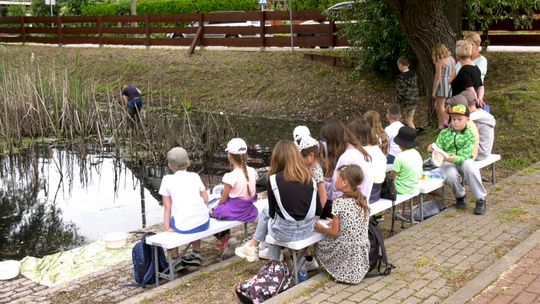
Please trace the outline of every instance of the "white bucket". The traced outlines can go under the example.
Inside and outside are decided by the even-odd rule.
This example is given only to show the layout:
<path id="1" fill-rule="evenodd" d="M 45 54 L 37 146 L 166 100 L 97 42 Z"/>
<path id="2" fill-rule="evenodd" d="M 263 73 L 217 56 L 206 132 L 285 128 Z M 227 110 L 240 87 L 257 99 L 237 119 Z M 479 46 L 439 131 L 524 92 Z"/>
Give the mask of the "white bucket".
<path id="1" fill-rule="evenodd" d="M 9 280 L 14 278 L 18 276 L 19 272 L 20 264 L 20 262 L 15 260 L 8 260 L 0 262 L 0 280 Z"/>

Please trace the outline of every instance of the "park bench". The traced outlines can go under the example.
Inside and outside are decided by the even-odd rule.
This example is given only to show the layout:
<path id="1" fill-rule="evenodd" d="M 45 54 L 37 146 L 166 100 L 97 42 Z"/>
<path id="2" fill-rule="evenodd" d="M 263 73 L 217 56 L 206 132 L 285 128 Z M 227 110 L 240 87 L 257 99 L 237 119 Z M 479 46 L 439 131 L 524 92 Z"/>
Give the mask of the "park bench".
<path id="1" fill-rule="evenodd" d="M 402 221 L 402 226 L 405 221 L 414 224 L 413 209 L 413 199 L 418 196 L 421 220 L 423 220 L 423 212 L 422 205 L 426 195 L 436 190 L 441 189 L 441 196 L 444 201 L 444 179 L 440 178 L 428 178 L 419 181 L 418 190 L 412 194 L 406 195 L 398 195 L 395 201 L 382 198 L 370 205 L 370 216 L 375 215 L 389 209 L 393 209 L 392 216 L 392 222 L 391 233 L 393 233 L 395 219 L 396 217 Z M 294 283 L 298 285 L 298 271 L 302 266 L 299 258 L 304 254 L 308 247 L 315 244 L 324 238 L 324 234 L 313 232 L 311 236 L 303 240 L 285 243 L 277 241 L 270 236 L 266 236 L 266 242 L 272 244 L 288 248 L 291 252 L 291 256 L 294 276 Z M 492 182 L 495 183 L 495 170 L 494 163 L 501 159 L 500 155 L 496 154 L 491 154 L 485 159 L 474 163 L 480 169 L 490 165 L 492 166 Z M 404 214 L 405 208 L 405 202 L 409 201 L 409 218 L 407 219 L 400 215 L 395 214 L 395 207 L 402 204 L 402 214 Z"/>
<path id="2" fill-rule="evenodd" d="M 181 234 L 174 232 L 161 232 L 146 238 L 146 243 L 154 248 L 155 265 L 159 265 L 158 260 L 158 247 L 168 250 L 187 245 L 183 253 L 187 251 L 192 242 L 200 240 L 208 237 L 212 237 L 214 234 L 243 225 L 245 239 L 247 236 L 247 222 L 237 221 L 219 220 L 212 218 L 210 218 L 209 228 L 204 231 L 192 234 Z M 159 277 L 171 281 L 175 279 L 175 273 L 171 270 L 167 273 L 167 269 L 160 273 L 158 267 L 156 267 L 156 287 L 159 286 Z M 261 199 L 254 203 L 259 212 L 268 205 L 267 199 Z M 167 259 L 170 266 L 173 261 L 171 256 L 167 254 Z"/>

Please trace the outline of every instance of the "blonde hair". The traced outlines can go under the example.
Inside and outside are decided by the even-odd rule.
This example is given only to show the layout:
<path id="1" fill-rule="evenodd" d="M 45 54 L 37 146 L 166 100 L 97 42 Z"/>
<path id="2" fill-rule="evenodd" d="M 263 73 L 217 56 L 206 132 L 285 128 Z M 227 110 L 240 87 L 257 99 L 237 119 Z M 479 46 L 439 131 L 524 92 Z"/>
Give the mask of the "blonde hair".
<path id="1" fill-rule="evenodd" d="M 252 196 L 251 190 L 249 186 L 249 176 L 247 170 L 247 154 L 235 154 L 229 153 L 230 160 L 231 160 L 237 165 L 241 166 L 245 177 L 247 181 L 247 188 L 249 197 L 251 198 Z"/>
<path id="2" fill-rule="evenodd" d="M 446 46 L 442 43 L 438 43 L 433 47 L 432 52 L 432 57 L 433 61 L 435 64 L 440 60 L 448 57 L 451 56 L 451 53 Z"/>
<path id="3" fill-rule="evenodd" d="M 468 32 L 464 35 L 463 39 L 469 41 L 474 44 L 478 46 L 482 45 L 481 44 L 481 39 L 480 35 L 474 32 Z"/>
<path id="4" fill-rule="evenodd" d="M 371 110 L 364 114 L 364 119 L 367 121 L 371 128 L 372 136 L 377 140 L 377 144 L 386 155 L 388 152 L 389 142 L 388 137 L 382 126 L 381 122 L 380 115 L 377 111 Z"/>
<path id="5" fill-rule="evenodd" d="M 459 59 L 466 59 L 471 57 L 472 51 L 472 44 L 470 41 L 466 40 L 460 40 L 456 42 L 456 55 L 457 55 Z"/>
<path id="6" fill-rule="evenodd" d="M 297 182 L 305 184 L 309 184 L 312 180 L 312 176 L 310 171 L 304 163 L 300 152 L 295 144 L 289 140 L 280 140 L 273 149 L 270 169 L 268 174 L 271 175 L 281 172 L 283 173 L 283 178 L 287 181 Z"/>
<path id="7" fill-rule="evenodd" d="M 362 169 L 357 165 L 345 165 L 338 168 L 339 176 L 343 179 L 347 181 L 350 189 L 343 192 L 343 197 L 348 197 L 355 198 L 357 203 L 363 211 L 364 218 L 369 218 L 369 208 L 365 198 L 359 189 L 359 185 L 364 181 L 364 175 Z"/>

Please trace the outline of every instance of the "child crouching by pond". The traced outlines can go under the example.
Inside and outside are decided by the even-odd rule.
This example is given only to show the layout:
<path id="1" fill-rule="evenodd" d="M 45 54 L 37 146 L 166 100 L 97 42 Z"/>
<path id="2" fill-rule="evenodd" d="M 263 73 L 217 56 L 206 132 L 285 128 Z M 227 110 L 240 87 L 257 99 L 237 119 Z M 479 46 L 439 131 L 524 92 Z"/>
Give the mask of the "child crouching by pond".
<path id="1" fill-rule="evenodd" d="M 240 138 L 234 138 L 227 143 L 228 158 L 232 171 L 224 175 L 222 180 L 224 187 L 222 194 L 217 206 L 211 212 L 211 216 L 217 219 L 230 220 L 235 220 L 247 222 L 254 222 L 258 215 L 258 211 L 254 204 L 257 200 L 256 187 L 256 182 L 258 175 L 254 168 L 247 166 L 247 146 L 244 140 Z M 236 241 L 231 237 L 230 230 L 226 230 L 215 235 L 220 242 L 217 246 L 223 250 L 222 255 L 222 259 L 226 258 L 234 254 L 232 246 Z"/>
<path id="2" fill-rule="evenodd" d="M 205 187 L 199 175 L 194 172 L 187 172 L 186 169 L 190 166 L 190 161 L 186 150 L 180 147 L 175 147 L 167 153 L 168 166 L 172 173 L 163 177 L 159 192 L 162 197 L 164 208 L 164 227 L 166 231 L 175 232 L 183 234 L 191 234 L 207 230 L 209 226 L 208 204 L 208 195 Z M 192 253 L 175 260 L 172 266 L 173 269 L 179 271 L 184 265 L 201 266 L 202 262 L 200 251 L 201 240 L 192 243 L 193 248 Z M 177 247 L 171 251 L 172 258 L 177 258 L 179 254 Z"/>
<path id="3" fill-rule="evenodd" d="M 369 269 L 369 252 L 370 246 L 368 235 L 369 212 L 367 202 L 358 187 L 363 181 L 362 169 L 356 165 L 345 165 L 338 168 L 338 174 L 336 182 L 336 190 L 343 192 L 342 196 L 333 201 L 332 212 L 333 218 L 329 220 L 327 228 L 318 221 L 315 226 L 315 230 L 326 235 L 317 245 L 317 255 L 322 265 L 329 274 L 337 281 L 352 284 L 359 284 L 365 276 Z"/>

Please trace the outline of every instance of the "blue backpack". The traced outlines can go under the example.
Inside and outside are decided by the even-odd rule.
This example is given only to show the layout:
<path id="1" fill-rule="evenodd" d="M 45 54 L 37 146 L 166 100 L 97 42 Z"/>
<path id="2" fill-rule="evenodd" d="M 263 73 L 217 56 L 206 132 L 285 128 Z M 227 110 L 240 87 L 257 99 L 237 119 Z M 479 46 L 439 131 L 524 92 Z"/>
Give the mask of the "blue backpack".
<path id="1" fill-rule="evenodd" d="M 140 287 L 144 287 L 148 284 L 152 284 L 156 282 L 155 271 L 154 251 L 152 246 L 146 244 L 146 237 L 156 234 L 152 232 L 148 232 L 143 235 L 141 239 L 132 249 L 132 258 L 134 269 L 134 278 Z M 168 270 L 169 266 L 164 254 L 163 248 L 159 247 L 158 250 L 159 271 L 162 272 Z"/>

